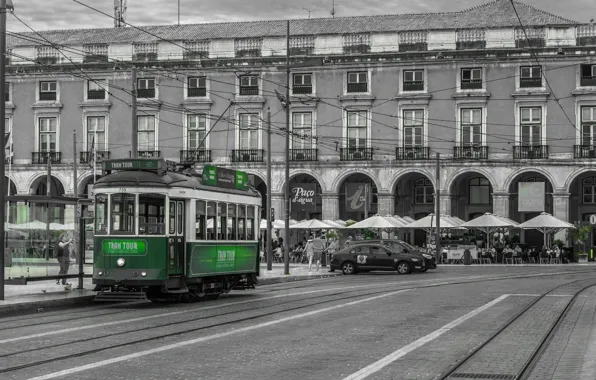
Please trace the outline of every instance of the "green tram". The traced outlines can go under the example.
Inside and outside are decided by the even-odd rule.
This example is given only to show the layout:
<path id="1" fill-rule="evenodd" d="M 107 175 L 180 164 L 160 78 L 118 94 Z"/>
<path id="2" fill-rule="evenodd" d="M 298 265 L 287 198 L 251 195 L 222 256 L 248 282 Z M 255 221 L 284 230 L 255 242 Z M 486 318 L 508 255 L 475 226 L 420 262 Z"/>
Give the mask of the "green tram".
<path id="1" fill-rule="evenodd" d="M 134 299 L 194 301 L 204 297 L 214 298 L 233 289 L 255 288 L 259 273 L 259 234 L 261 197 L 259 193 L 248 184 L 248 175 L 244 172 L 206 165 L 200 174 L 190 167 L 179 166 L 172 169 L 164 159 L 121 159 L 103 161 L 104 176 L 94 185 L 95 203 L 94 264 L 93 279 L 97 292 L 96 301 L 110 301 Z"/>

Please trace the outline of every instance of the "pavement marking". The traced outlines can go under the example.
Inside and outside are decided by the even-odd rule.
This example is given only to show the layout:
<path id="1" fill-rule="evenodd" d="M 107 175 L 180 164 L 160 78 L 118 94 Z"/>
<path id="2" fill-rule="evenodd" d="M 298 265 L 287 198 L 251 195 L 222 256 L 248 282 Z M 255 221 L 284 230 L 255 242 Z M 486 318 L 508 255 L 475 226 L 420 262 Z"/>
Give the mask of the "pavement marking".
<path id="1" fill-rule="evenodd" d="M 320 309 L 295 315 L 276 319 L 271 321 L 232 330 L 220 333 L 180 342 L 139 352 L 97 362 L 35 377 L 28 380 L 47 380 L 56 378 L 60 378 L 84 371 L 149 355 L 191 345 L 250 331 L 278 324 L 297 319 L 308 317 L 322 313 L 375 300 L 388 297 L 411 290 L 409 289 L 404 289 L 362 299 Z"/>
<path id="2" fill-rule="evenodd" d="M 544 296 L 547 297 L 572 297 L 575 295 L 565 294 L 548 294 Z M 538 294 L 508 294 L 511 296 L 523 296 L 538 297 L 542 295 Z"/>
<path id="3" fill-rule="evenodd" d="M 402 357 L 427 343 L 432 341 L 469 319 L 488 309 L 507 298 L 510 295 L 506 294 L 486 304 L 457 319 L 437 330 L 401 348 L 397 350 L 376 362 L 343 379 L 344 380 L 358 380 L 363 379 L 375 373 Z"/>

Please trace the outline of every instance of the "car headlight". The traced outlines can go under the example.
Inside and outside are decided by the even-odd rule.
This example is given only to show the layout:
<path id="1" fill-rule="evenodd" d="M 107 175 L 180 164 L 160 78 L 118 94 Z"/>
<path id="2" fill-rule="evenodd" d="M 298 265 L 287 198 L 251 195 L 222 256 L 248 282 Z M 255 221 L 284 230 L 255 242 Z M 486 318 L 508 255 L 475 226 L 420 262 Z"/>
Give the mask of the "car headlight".
<path id="1" fill-rule="evenodd" d="M 424 257 L 427 259 L 431 259 L 434 257 L 431 255 L 427 254 L 423 254 L 423 258 Z"/>
<path id="2" fill-rule="evenodd" d="M 412 258 L 411 260 L 415 262 L 418 262 L 420 260 L 417 258 Z"/>
<path id="3" fill-rule="evenodd" d="M 123 267 L 125 264 L 125 260 L 124 258 L 120 258 L 117 260 L 117 264 L 119 267 Z"/>

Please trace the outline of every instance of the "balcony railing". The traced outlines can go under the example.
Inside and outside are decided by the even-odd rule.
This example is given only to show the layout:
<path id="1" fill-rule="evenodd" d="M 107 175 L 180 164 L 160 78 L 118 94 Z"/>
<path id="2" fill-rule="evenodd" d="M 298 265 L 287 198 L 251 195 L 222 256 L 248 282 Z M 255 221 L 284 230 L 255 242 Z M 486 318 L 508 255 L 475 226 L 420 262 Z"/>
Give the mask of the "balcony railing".
<path id="1" fill-rule="evenodd" d="M 430 147 L 396 147 L 396 160 L 425 160 L 430 158 Z"/>
<path id="2" fill-rule="evenodd" d="M 238 95 L 245 96 L 255 96 L 259 94 L 259 90 L 258 86 L 240 86 L 240 94 Z"/>
<path id="3" fill-rule="evenodd" d="M 39 100 L 42 101 L 54 101 L 57 99 L 57 95 L 56 92 L 40 92 L 39 95 Z"/>
<path id="4" fill-rule="evenodd" d="M 581 86 L 596 86 L 596 76 L 582 76 L 580 82 Z"/>
<path id="5" fill-rule="evenodd" d="M 153 151 L 138 151 L 137 153 L 137 157 L 140 158 L 159 158 L 161 155 L 161 151 L 157 150 Z"/>
<path id="6" fill-rule="evenodd" d="M 404 81 L 403 84 L 403 91 L 423 91 L 424 89 L 424 81 Z"/>
<path id="7" fill-rule="evenodd" d="M 549 150 L 547 145 L 518 145 L 514 146 L 513 153 L 513 159 L 547 159 L 549 156 Z"/>
<path id="8" fill-rule="evenodd" d="M 263 162 L 264 151 L 261 149 L 241 149 L 239 150 L 233 150 L 232 155 L 232 162 Z"/>
<path id="9" fill-rule="evenodd" d="M 87 93 L 87 99 L 90 100 L 104 100 L 105 98 L 105 90 L 89 90 Z"/>
<path id="10" fill-rule="evenodd" d="M 293 94 L 312 94 L 312 85 L 294 85 L 292 88 Z"/>
<path id="11" fill-rule="evenodd" d="M 180 150 L 180 163 L 192 163 L 211 162 L 211 150 Z"/>
<path id="12" fill-rule="evenodd" d="M 340 148 L 340 161 L 368 161 L 373 160 L 373 148 Z"/>
<path id="13" fill-rule="evenodd" d="M 137 89 L 137 98 L 155 98 L 155 88 L 150 88 L 152 89 Z"/>
<path id="14" fill-rule="evenodd" d="M 542 79 L 543 78 L 540 77 L 536 78 L 520 78 L 520 87 L 523 88 L 531 88 L 542 87 Z"/>
<path id="15" fill-rule="evenodd" d="M 488 159 L 488 146 L 455 146 L 454 149 L 454 159 Z"/>
<path id="16" fill-rule="evenodd" d="M 482 79 L 475 79 L 473 80 L 462 80 L 461 83 L 461 89 L 482 89 L 483 87 Z"/>
<path id="17" fill-rule="evenodd" d="M 347 88 L 347 92 L 350 93 L 366 93 L 367 91 L 367 83 L 348 83 Z"/>
<path id="18" fill-rule="evenodd" d="M 596 146 L 590 145 L 574 145 L 574 158 L 578 159 L 591 158 L 596 158 Z"/>
<path id="19" fill-rule="evenodd" d="M 318 150 L 316 149 L 291 149 L 290 152 L 290 160 L 293 161 L 317 161 L 318 159 Z"/>
<path id="20" fill-rule="evenodd" d="M 205 97 L 207 93 L 206 88 L 204 87 L 198 87 L 196 88 L 188 88 L 188 97 Z"/>
<path id="21" fill-rule="evenodd" d="M 32 164 L 46 164 L 48 163 L 48 159 L 50 160 L 52 164 L 60 164 L 61 162 L 61 152 L 32 152 Z"/>
<path id="22" fill-rule="evenodd" d="M 94 156 L 97 161 L 98 162 L 102 162 L 102 161 L 110 158 L 110 152 L 108 151 L 101 151 L 91 152 L 87 151 L 89 152 L 80 152 L 80 163 L 92 163 L 94 159 Z"/>

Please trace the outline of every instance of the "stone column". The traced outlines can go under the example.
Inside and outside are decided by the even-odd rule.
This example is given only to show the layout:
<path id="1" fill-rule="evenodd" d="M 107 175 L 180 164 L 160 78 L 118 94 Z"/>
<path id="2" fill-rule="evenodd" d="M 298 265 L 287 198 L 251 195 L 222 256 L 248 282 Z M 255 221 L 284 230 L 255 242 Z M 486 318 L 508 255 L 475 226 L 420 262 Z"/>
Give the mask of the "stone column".
<path id="1" fill-rule="evenodd" d="M 568 222 L 569 217 L 569 213 L 570 193 L 553 193 L 553 216 L 561 220 Z M 566 243 L 565 239 L 566 231 L 561 231 L 555 234 L 554 239 L 558 239 Z"/>
<path id="2" fill-rule="evenodd" d="M 509 211 L 510 193 L 493 193 L 493 214 L 508 218 L 509 218 Z"/>
<path id="3" fill-rule="evenodd" d="M 339 214 L 339 194 L 321 194 L 322 200 L 322 220 L 336 220 L 340 219 Z"/>
<path id="4" fill-rule="evenodd" d="M 382 216 L 390 215 L 394 215 L 395 198 L 395 194 L 377 194 L 378 204 L 378 214 Z M 373 215 L 368 215 L 371 216 Z"/>
<path id="5" fill-rule="evenodd" d="M 452 199 L 451 194 L 447 194 L 441 193 L 440 198 L 440 210 L 442 215 L 451 215 L 451 209 L 452 211 L 451 205 L 451 201 Z"/>
<path id="6" fill-rule="evenodd" d="M 280 220 L 284 220 L 285 216 L 285 194 L 272 194 L 271 198 L 271 204 L 274 210 L 275 215 L 275 220 L 279 219 Z M 267 210 L 262 210 L 262 218 L 266 218 L 267 214 Z"/>

